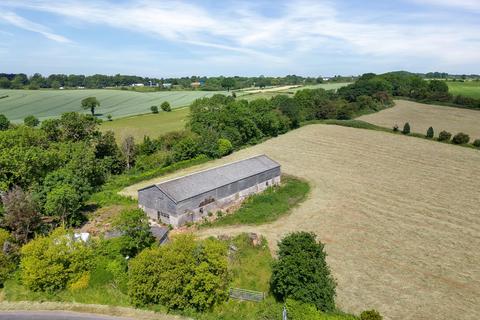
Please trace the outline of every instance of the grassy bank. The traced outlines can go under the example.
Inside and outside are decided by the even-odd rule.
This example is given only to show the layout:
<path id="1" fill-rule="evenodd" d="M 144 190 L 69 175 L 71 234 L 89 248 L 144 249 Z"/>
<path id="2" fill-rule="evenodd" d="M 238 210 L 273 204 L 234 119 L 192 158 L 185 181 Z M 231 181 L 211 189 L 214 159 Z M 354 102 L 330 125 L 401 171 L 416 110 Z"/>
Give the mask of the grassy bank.
<path id="1" fill-rule="evenodd" d="M 231 214 L 223 216 L 212 222 L 203 224 L 203 227 L 232 225 L 239 224 L 259 224 L 271 222 L 286 214 L 294 207 L 303 201 L 307 197 L 310 187 L 307 182 L 290 176 L 283 176 L 281 185 L 268 188 L 267 190 L 260 194 L 254 195 L 247 199 L 238 210 Z"/>
<path id="2" fill-rule="evenodd" d="M 451 141 L 439 141 L 438 138 L 428 138 L 424 135 L 419 133 L 410 133 L 405 135 L 401 133 L 401 128 L 396 132 L 389 128 L 378 126 L 364 121 L 358 120 L 315 120 L 303 123 L 302 122 L 302 126 L 306 125 L 315 124 L 320 124 L 335 125 L 354 128 L 371 130 L 378 131 L 387 132 L 393 134 L 401 135 L 419 138 L 427 140 L 441 143 L 450 144 L 457 146 L 464 147 L 472 149 L 480 150 L 480 149 L 476 147 L 471 144 L 455 144 Z"/>

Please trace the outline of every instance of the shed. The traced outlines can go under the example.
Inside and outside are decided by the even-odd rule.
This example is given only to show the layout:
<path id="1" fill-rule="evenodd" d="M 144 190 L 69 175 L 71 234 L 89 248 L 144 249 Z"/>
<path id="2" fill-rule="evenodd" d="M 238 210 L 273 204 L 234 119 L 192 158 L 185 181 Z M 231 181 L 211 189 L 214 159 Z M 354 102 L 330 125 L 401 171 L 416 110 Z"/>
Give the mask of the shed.
<path id="1" fill-rule="evenodd" d="M 241 202 L 249 195 L 263 191 L 269 186 L 279 184 L 281 172 L 279 164 L 265 155 L 259 155 L 253 157 L 195 173 L 149 186 L 138 191 L 139 207 L 143 209 L 151 219 L 177 227 L 189 222 L 194 222 L 201 219 L 210 212 L 226 209 Z"/>

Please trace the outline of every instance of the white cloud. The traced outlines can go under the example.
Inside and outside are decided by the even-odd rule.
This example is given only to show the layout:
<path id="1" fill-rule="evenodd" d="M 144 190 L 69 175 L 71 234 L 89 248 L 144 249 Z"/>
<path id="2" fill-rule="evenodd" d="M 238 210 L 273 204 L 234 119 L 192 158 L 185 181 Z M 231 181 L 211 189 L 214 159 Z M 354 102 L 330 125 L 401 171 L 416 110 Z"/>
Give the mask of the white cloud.
<path id="1" fill-rule="evenodd" d="M 254 4 L 243 4 L 220 9 L 202 7 L 199 2 L 135 0 L 125 3 L 102 1 L 65 0 L 54 5 L 48 0 L 33 0 L 15 1 L 3 0 L 0 6 L 49 12 L 86 26 L 97 25 L 132 31 L 177 42 L 215 49 L 217 52 L 228 51 L 249 57 L 253 57 L 259 61 L 282 64 L 294 64 L 305 57 L 315 59 L 319 52 L 323 53 L 366 56 L 371 59 L 409 62 L 413 60 L 428 60 L 437 64 L 440 68 L 445 65 L 474 64 L 479 60 L 480 44 L 477 33 L 478 28 L 458 19 L 444 20 L 440 23 L 435 19 L 423 19 L 416 13 L 398 13 L 394 22 L 378 20 L 379 12 L 373 16 L 366 9 L 364 15 L 356 16 L 340 10 L 335 2 L 306 0 L 279 2 L 274 3 L 277 11 L 274 15 L 266 15 Z M 52 33 L 44 27 L 12 14 L 2 17 L 11 23 L 28 30 L 38 32 L 55 41 L 66 42 L 70 40 Z M 480 0 L 407 0 L 428 5 L 455 7 L 471 10 L 480 10 Z"/>
<path id="2" fill-rule="evenodd" d="M 17 27 L 30 31 L 38 33 L 51 40 L 62 43 L 68 43 L 72 41 L 63 36 L 56 34 L 52 32 L 46 27 L 42 25 L 28 20 L 12 12 L 4 12 L 0 17 L 0 19 L 5 21 Z"/>

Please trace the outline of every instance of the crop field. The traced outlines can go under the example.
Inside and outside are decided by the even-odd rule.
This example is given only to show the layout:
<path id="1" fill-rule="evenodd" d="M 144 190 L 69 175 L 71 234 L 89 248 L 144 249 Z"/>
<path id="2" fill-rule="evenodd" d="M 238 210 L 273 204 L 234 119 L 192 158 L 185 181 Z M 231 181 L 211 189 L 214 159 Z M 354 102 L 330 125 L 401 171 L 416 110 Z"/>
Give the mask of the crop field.
<path id="1" fill-rule="evenodd" d="M 338 305 L 344 311 L 357 313 L 368 308 L 378 309 L 388 319 L 477 319 L 480 312 L 480 222 L 479 202 L 480 180 L 474 177 L 480 169 L 480 151 L 427 140 L 375 131 L 319 124 L 306 126 L 218 160 L 177 172 L 161 179 L 168 179 L 201 169 L 264 153 L 281 163 L 283 173 L 306 179 L 312 185 L 309 197 L 289 214 L 269 224 L 250 226 L 245 225 L 199 230 L 199 236 L 256 232 L 265 235 L 274 252 L 276 242 L 289 232 L 297 230 L 314 231 L 326 245 L 329 264 L 338 283 Z M 147 182 L 124 189 L 125 194 L 135 195 L 137 187 L 151 183 Z"/>
<path id="2" fill-rule="evenodd" d="M 252 100 L 259 98 L 264 98 L 268 99 L 280 94 L 292 96 L 297 91 L 305 89 L 317 89 L 321 88 L 327 90 L 334 90 L 347 85 L 351 83 L 326 83 L 322 84 L 311 85 L 301 86 L 284 86 L 273 88 L 269 88 L 262 90 L 259 89 L 251 91 L 239 91 L 236 96 L 242 99 Z"/>
<path id="3" fill-rule="evenodd" d="M 362 116 L 356 119 L 380 126 L 391 128 L 396 124 L 402 129 L 405 122 L 409 122 L 412 132 L 426 134 L 427 129 L 431 126 L 434 128 L 435 136 L 438 136 L 439 132 L 443 130 L 450 131 L 453 135 L 459 132 L 463 132 L 469 134 L 472 141 L 480 138 L 480 110 L 475 110 L 425 104 L 402 100 L 396 100 L 394 107 L 386 109 L 376 113 Z"/>
<path id="4" fill-rule="evenodd" d="M 462 95 L 478 99 L 480 99 L 480 81 L 476 81 L 456 82 L 449 82 L 451 81 L 447 82 L 449 88 L 449 92 L 455 95 Z"/>
<path id="5" fill-rule="evenodd" d="M 189 108 L 178 108 L 180 109 L 175 109 L 171 112 L 161 112 L 157 114 L 147 114 L 122 118 L 103 122 L 100 126 L 101 131 L 105 131 L 110 130 L 114 132 L 118 142 L 123 141 L 124 138 L 128 136 L 133 136 L 136 142 L 141 142 L 144 136 L 155 138 L 168 132 L 180 130 L 184 128 L 186 123 L 186 119 L 189 113 Z"/>
<path id="6" fill-rule="evenodd" d="M 73 111 L 88 112 L 81 109 L 81 99 L 91 96 L 95 96 L 100 101 L 101 105 L 97 112 L 104 120 L 109 113 L 115 118 L 139 114 L 149 113 L 152 105 L 159 106 L 162 102 L 167 101 L 171 104 L 172 108 L 176 108 L 189 105 L 193 101 L 198 98 L 211 96 L 217 93 L 225 93 L 227 92 L 185 91 L 147 92 L 144 93 L 129 91 L 102 89 L 72 90 L 0 90 L 0 96 L 4 96 L 8 95 L 8 97 L 0 99 L 0 114 L 4 114 L 8 118 L 15 122 L 21 122 L 26 115 L 33 115 L 41 119 L 56 117 L 65 112 Z"/>

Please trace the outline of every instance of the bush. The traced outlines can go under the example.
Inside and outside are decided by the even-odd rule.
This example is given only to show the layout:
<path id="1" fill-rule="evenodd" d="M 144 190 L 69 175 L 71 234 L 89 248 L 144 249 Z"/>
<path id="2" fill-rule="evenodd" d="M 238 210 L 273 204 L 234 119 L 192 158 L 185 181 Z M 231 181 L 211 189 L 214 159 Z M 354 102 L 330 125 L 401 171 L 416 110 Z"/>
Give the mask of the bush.
<path id="1" fill-rule="evenodd" d="M 296 232 L 288 235 L 279 242 L 278 260 L 273 264 L 270 284 L 272 292 L 278 299 L 283 300 L 289 298 L 306 303 L 312 304 L 318 309 L 322 311 L 333 311 L 335 308 L 334 300 L 336 283 L 330 273 L 330 270 L 326 262 L 326 254 L 324 250 L 324 245 L 320 242 L 316 243 L 316 235 L 312 233 L 302 232 Z"/>
<path id="2" fill-rule="evenodd" d="M 208 239 L 201 242 L 195 242 L 192 235 L 179 235 L 172 242 L 160 247 L 144 250 L 136 257 L 130 261 L 128 290 L 132 303 L 137 306 L 142 306 L 152 304 L 161 304 L 170 309 L 186 309 L 191 308 L 202 311 L 210 308 L 226 299 L 228 287 L 227 249 L 225 244 L 213 239 Z"/>
<path id="3" fill-rule="evenodd" d="M 112 121 L 112 115 L 110 114 L 107 115 L 107 120 L 110 121 Z"/>
<path id="4" fill-rule="evenodd" d="M 9 128 L 10 124 L 10 122 L 5 115 L 1 114 L 0 115 L 0 131 L 7 130 Z"/>
<path id="5" fill-rule="evenodd" d="M 473 147 L 474 146 L 478 148 L 480 148 L 480 139 L 476 139 L 473 143 Z"/>
<path id="6" fill-rule="evenodd" d="M 460 132 L 455 135 L 452 140 L 452 143 L 457 144 L 467 144 L 470 140 L 470 138 L 468 134 L 462 133 Z"/>
<path id="7" fill-rule="evenodd" d="M 157 114 L 159 111 L 158 106 L 151 106 L 150 109 L 153 114 Z"/>
<path id="8" fill-rule="evenodd" d="M 220 157 L 222 157 L 229 154 L 233 151 L 233 147 L 231 142 L 227 139 L 226 139 L 220 138 L 222 139 L 218 139 L 217 143 L 218 155 Z"/>
<path id="9" fill-rule="evenodd" d="M 0 283 L 0 287 L 4 287 L 3 286 L 4 281 L 10 277 L 12 273 L 15 269 L 15 265 L 14 256 L 10 250 L 6 250 L 9 246 L 11 239 L 10 235 L 5 229 L 0 229 Z"/>
<path id="10" fill-rule="evenodd" d="M 441 141 L 446 142 L 450 141 L 452 134 L 446 131 L 441 131 L 439 134 L 438 140 Z"/>
<path id="11" fill-rule="evenodd" d="M 406 122 L 403 128 L 402 133 L 405 134 L 410 134 L 410 126 L 408 122 Z"/>
<path id="12" fill-rule="evenodd" d="M 68 232 L 62 228 L 58 228 L 48 236 L 41 236 L 24 245 L 21 250 L 20 273 L 22 283 L 29 289 L 33 291 L 39 291 L 54 292 L 66 288 L 68 284 L 77 282 L 92 266 L 93 256 L 93 252 L 91 248 L 80 240 L 75 240 L 72 233 Z"/>
<path id="13" fill-rule="evenodd" d="M 378 311 L 372 309 L 372 310 L 363 311 L 360 315 L 360 320 L 382 320 L 383 318 Z"/>
<path id="14" fill-rule="evenodd" d="M 426 137 L 431 139 L 432 138 L 434 137 L 434 131 L 433 127 L 429 127 L 426 134 Z"/>
<path id="15" fill-rule="evenodd" d="M 151 233 L 147 215 L 140 209 L 132 209 L 128 210 L 123 210 L 118 218 L 114 222 L 115 228 L 121 233 L 122 245 L 121 251 L 122 255 L 132 257 L 144 249 L 152 245 L 155 241 Z"/>
<path id="16" fill-rule="evenodd" d="M 170 105 L 169 102 L 166 101 L 161 104 L 161 109 L 166 112 L 170 112 L 172 110 Z"/>
<path id="17" fill-rule="evenodd" d="M 393 129 L 392 128 L 393 132 L 398 132 L 399 131 L 399 127 L 398 124 L 394 124 Z"/>
<path id="18" fill-rule="evenodd" d="M 30 115 L 24 118 L 24 123 L 25 125 L 30 127 L 34 127 L 38 126 L 40 122 L 39 119 L 32 115 Z"/>

